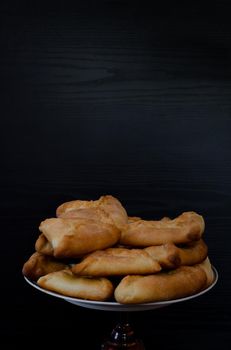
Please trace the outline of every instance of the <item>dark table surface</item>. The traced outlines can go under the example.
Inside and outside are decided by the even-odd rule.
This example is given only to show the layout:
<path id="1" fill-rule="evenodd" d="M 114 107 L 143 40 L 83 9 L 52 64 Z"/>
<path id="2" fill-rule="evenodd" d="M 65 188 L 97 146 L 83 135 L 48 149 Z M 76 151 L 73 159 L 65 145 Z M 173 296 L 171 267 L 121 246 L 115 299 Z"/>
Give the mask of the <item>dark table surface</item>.
<path id="1" fill-rule="evenodd" d="M 224 349 L 231 340 L 230 325 L 231 259 L 230 255 L 231 161 L 231 25 L 228 1 L 200 2 L 161 3 L 150 6 L 146 1 L 81 1 L 72 6 L 57 6 L 1 2 L 0 64 L 1 168 L 0 176 L 2 237 L 1 302 L 6 311 L 3 316 L 4 325 L 1 329 L 1 342 L 29 345 L 51 345 L 55 348 L 64 343 L 68 345 L 74 343 L 77 350 L 81 341 L 86 342 L 82 349 L 98 350 L 102 340 L 121 316 L 114 313 L 81 308 L 39 292 L 25 283 L 21 273 L 23 263 L 33 252 L 40 221 L 55 214 L 55 208 L 63 202 L 74 199 L 96 199 L 103 194 L 111 194 L 120 199 L 130 215 L 159 219 L 163 216 L 175 217 L 184 211 L 193 210 L 204 216 L 206 224 L 204 238 L 209 248 L 209 256 L 219 273 L 219 283 L 208 293 L 196 299 L 157 310 L 131 313 L 129 317 L 137 333 L 143 340 L 147 349 Z"/>

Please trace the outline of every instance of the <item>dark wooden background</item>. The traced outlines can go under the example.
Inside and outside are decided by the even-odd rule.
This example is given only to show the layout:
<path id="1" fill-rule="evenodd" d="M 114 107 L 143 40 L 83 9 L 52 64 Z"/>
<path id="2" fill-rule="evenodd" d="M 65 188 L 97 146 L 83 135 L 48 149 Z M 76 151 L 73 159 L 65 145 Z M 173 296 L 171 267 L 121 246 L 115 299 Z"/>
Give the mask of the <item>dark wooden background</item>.
<path id="1" fill-rule="evenodd" d="M 25 283 L 21 273 L 22 265 L 33 252 L 40 221 L 55 214 L 55 208 L 65 201 L 76 199 L 96 199 L 103 194 L 111 194 L 119 198 L 129 214 L 158 219 L 164 215 L 173 217 L 186 210 L 194 210 L 203 215 L 206 222 L 205 240 L 208 244 L 210 259 L 219 271 L 219 282 L 211 291 L 197 299 L 158 310 L 130 314 L 131 321 L 137 333 L 144 341 L 147 350 L 158 349 L 224 349 L 231 341 L 230 326 L 231 260 L 230 256 L 231 160 L 231 27 L 229 1 L 199 2 L 162 2 L 151 6 L 147 1 L 77 1 L 75 5 L 38 6 L 31 2 L 1 2 L 0 72 L 1 160 L 0 182 L 1 196 L 1 252 L 3 259 L 1 270 L 1 310 L 6 307 L 1 328 L 1 343 L 16 342 L 24 347 L 49 344 L 56 349 L 61 343 L 79 349 L 81 340 L 86 342 L 82 349 L 98 350 L 102 341 L 117 320 L 118 314 L 81 308 L 41 293 Z"/>

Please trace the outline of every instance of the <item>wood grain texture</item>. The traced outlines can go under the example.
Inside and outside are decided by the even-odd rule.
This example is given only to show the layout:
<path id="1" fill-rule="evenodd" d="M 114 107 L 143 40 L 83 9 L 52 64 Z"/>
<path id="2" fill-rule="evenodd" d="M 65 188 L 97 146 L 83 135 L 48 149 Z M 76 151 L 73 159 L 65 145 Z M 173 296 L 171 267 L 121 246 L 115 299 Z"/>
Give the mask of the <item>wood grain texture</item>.
<path id="1" fill-rule="evenodd" d="M 7 283 L 4 288 L 9 301 L 18 289 L 19 298 L 12 303 L 3 332 L 6 337 L 13 332 L 15 339 L 22 343 L 28 336 L 25 326 L 29 329 L 31 339 L 37 334 L 31 323 L 43 324 L 44 329 L 49 330 L 51 317 L 55 331 L 71 326 L 57 320 L 61 311 L 64 319 L 75 320 L 83 337 L 87 337 L 87 326 L 96 331 L 89 344 L 95 350 L 100 341 L 96 323 L 109 330 L 115 316 L 89 310 L 76 309 L 31 290 L 22 279 L 21 268 L 26 257 L 30 255 L 40 221 L 54 215 L 56 207 L 64 201 L 75 199 L 96 199 L 102 194 L 116 195 L 132 215 L 139 215 L 145 218 L 159 218 L 165 215 L 173 217 L 186 210 L 195 210 L 202 214 L 206 221 L 205 239 L 208 245 L 211 257 L 220 274 L 220 281 L 214 290 L 197 300 L 158 311 L 130 316 L 144 338 L 148 350 L 159 344 L 167 329 L 176 339 L 175 343 L 166 340 L 166 349 L 185 349 L 189 337 L 192 342 L 188 349 L 215 349 L 220 342 L 230 342 L 230 271 L 231 143 L 231 82 L 230 49 L 231 27 L 227 1 L 216 1 L 211 5 L 191 3 L 169 5 L 166 1 L 151 8 L 146 1 L 83 1 L 70 8 L 15 4 L 1 3 L 0 69 L 1 161 L 0 188 L 1 192 L 0 215 L 4 225 L 2 235 L 5 245 L 11 249 L 3 252 L 3 259 L 11 262 L 3 273 Z M 158 326 L 155 339 L 149 336 L 154 323 Z M 13 312 L 15 319 L 10 327 Z M 24 323 L 20 323 L 22 312 Z"/>

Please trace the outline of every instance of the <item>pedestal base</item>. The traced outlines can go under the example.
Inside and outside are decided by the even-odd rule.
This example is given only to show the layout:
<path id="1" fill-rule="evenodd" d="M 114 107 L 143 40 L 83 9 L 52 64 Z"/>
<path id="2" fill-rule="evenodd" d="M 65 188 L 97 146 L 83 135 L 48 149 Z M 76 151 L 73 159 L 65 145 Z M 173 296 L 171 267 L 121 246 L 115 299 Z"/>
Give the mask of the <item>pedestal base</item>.
<path id="1" fill-rule="evenodd" d="M 145 348 L 141 339 L 137 339 L 133 330 L 130 324 L 126 322 L 121 322 L 116 325 L 112 331 L 110 336 L 101 346 L 101 350 L 116 350 L 120 349 L 141 350 L 145 350 Z"/>

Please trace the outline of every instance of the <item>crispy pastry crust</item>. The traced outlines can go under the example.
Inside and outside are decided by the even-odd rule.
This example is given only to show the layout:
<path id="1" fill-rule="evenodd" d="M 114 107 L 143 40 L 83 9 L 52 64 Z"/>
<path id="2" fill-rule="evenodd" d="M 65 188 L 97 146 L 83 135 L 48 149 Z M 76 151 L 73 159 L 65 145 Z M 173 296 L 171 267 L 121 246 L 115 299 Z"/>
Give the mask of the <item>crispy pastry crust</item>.
<path id="1" fill-rule="evenodd" d="M 182 247 L 178 247 L 172 243 L 168 243 L 161 245 L 144 248 L 144 250 L 160 263 L 163 268 L 173 268 L 184 265 L 192 265 L 197 264 L 203 261 L 207 256 L 208 250 L 207 246 L 201 238 L 199 241 L 191 242 L 190 244 L 186 244 Z"/>
<path id="2" fill-rule="evenodd" d="M 143 247 L 147 247 L 153 245 L 159 245 L 167 243 L 173 243 L 178 244 L 187 243 L 195 240 L 199 240 L 203 234 L 205 225 L 204 220 L 202 216 L 194 212 L 185 212 L 176 218 L 172 220 L 165 218 L 161 220 L 157 221 L 139 220 L 132 222 L 124 227 L 121 233 L 120 243 L 126 245 L 138 246 Z"/>
<path id="3" fill-rule="evenodd" d="M 69 266 L 61 262 L 56 260 L 55 258 L 41 254 L 41 253 L 36 252 L 31 255 L 31 257 L 24 263 L 22 271 L 23 275 L 27 277 L 32 280 L 36 280 L 40 277 L 45 275 L 49 273 L 69 268 Z"/>
<path id="4" fill-rule="evenodd" d="M 112 248 L 111 248 L 106 249 L 97 251 L 90 254 L 86 257 L 79 263 L 73 266 L 72 269 L 73 273 L 80 275 L 93 276 L 112 276 L 116 275 L 139 274 L 150 274 L 158 272 L 161 270 L 160 264 L 145 251 L 141 249 Z"/>
<path id="5" fill-rule="evenodd" d="M 213 283 L 214 279 L 215 275 L 214 277 L 214 272 L 213 272 L 211 263 L 209 257 L 207 257 L 200 265 L 201 268 L 205 271 L 207 278 L 207 287 L 209 286 Z"/>
<path id="6" fill-rule="evenodd" d="M 171 243 L 167 243 L 165 244 L 155 246 L 151 246 L 143 249 L 149 254 L 149 255 L 153 257 L 153 259 L 157 260 L 162 267 L 165 268 L 171 269 L 180 266 L 181 262 L 179 252 L 175 244 Z"/>
<path id="7" fill-rule="evenodd" d="M 38 279 L 37 283 L 41 287 L 48 290 L 59 293 L 63 295 L 89 300 L 104 301 L 112 297 L 114 288 L 112 283 L 108 279 L 104 278 L 96 278 L 80 277 L 75 275 L 69 270 L 61 270 L 63 271 L 54 272 L 46 275 Z"/>
<path id="8" fill-rule="evenodd" d="M 180 257 L 181 265 L 194 265 L 202 262 L 207 256 L 208 252 L 208 248 L 205 242 L 201 239 L 200 240 L 187 244 L 182 247 L 177 247 L 177 251 Z"/>
<path id="9" fill-rule="evenodd" d="M 136 216 L 128 216 L 128 223 L 131 223 L 136 222 L 140 220 L 141 220 L 141 218 Z"/>
<path id="10" fill-rule="evenodd" d="M 53 256 L 54 254 L 54 250 L 51 243 L 48 241 L 44 234 L 41 233 L 37 239 L 35 243 L 35 249 L 36 251 L 41 253 L 45 255 Z"/>
<path id="11" fill-rule="evenodd" d="M 207 279 L 206 272 L 198 265 L 193 266 L 183 266 L 168 272 L 161 272 L 155 275 L 143 276 L 138 275 L 134 276 L 129 275 L 123 278 L 116 288 L 114 294 L 116 301 L 123 304 L 129 304 L 153 302 L 176 299 L 192 295 L 200 291 L 206 287 Z"/>
<path id="12" fill-rule="evenodd" d="M 92 218 L 96 216 L 97 220 L 108 223 L 112 223 L 121 230 L 128 222 L 127 212 L 118 199 L 110 195 L 105 195 L 107 196 L 102 196 L 97 200 L 84 201 L 80 200 L 76 200 L 67 202 L 62 204 L 56 209 L 56 213 L 57 217 L 62 217 L 71 215 L 73 218 L 75 214 L 77 217 L 85 217 Z M 77 211 L 82 209 L 85 210 L 79 212 Z"/>
<path id="13" fill-rule="evenodd" d="M 80 218 L 88 220 L 88 219 L 93 220 L 104 223 L 112 225 L 114 225 L 114 223 L 112 219 L 106 212 L 99 208 L 93 208 L 85 208 L 75 209 L 69 210 L 59 215 L 59 218 Z"/>
<path id="14" fill-rule="evenodd" d="M 76 274 L 80 275 L 95 276 L 125 275 L 132 274 L 150 274 L 158 272 L 163 268 L 172 269 L 180 266 L 181 265 L 193 265 L 201 262 L 207 257 L 207 245 L 201 240 L 199 240 L 181 248 L 172 243 L 168 243 L 160 246 L 152 246 L 147 248 L 141 249 L 114 248 L 110 248 L 94 252 L 83 258 L 81 262 L 72 267 L 72 271 Z"/>
<path id="15" fill-rule="evenodd" d="M 66 258 L 68 257 L 73 258 L 78 257 L 98 249 L 103 249 L 112 246 L 119 241 L 120 233 L 119 229 L 112 225 L 98 222 L 93 220 L 62 218 L 50 218 L 41 222 L 39 228 L 43 235 L 42 237 L 44 245 L 40 244 L 38 241 L 35 248 L 41 252 L 45 252 L 44 249 L 50 253 L 52 246 L 53 254 L 56 258 Z M 44 241 L 44 236 L 48 242 Z"/>

